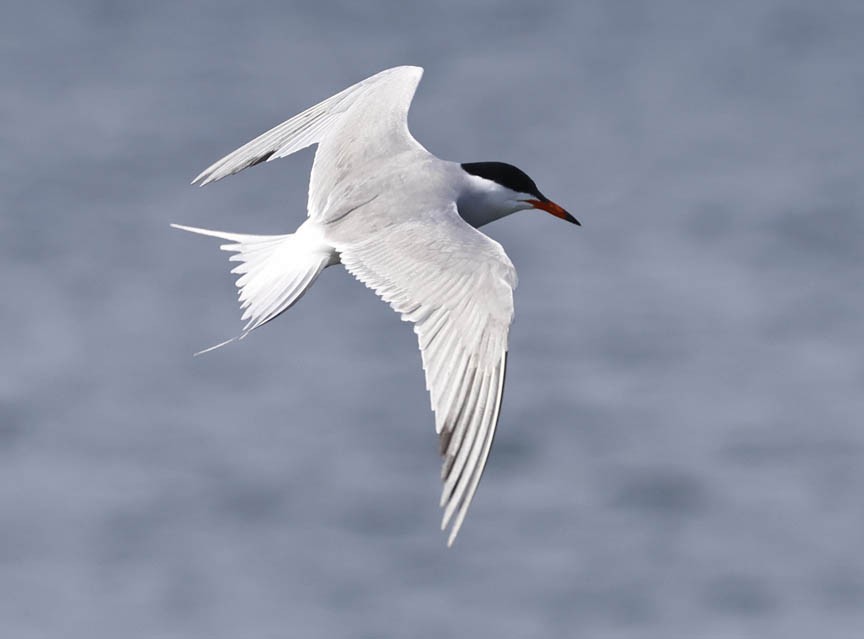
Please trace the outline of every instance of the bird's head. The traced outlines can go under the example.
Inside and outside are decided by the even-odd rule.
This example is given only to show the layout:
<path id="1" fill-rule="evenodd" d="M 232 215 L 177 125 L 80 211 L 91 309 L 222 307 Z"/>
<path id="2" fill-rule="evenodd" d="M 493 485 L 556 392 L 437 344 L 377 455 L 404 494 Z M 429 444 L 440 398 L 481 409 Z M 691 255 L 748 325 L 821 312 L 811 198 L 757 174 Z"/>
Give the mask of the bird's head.
<path id="1" fill-rule="evenodd" d="M 521 210 L 536 209 L 544 211 L 576 225 L 581 225 L 579 221 L 560 206 L 543 195 L 529 176 L 515 166 L 501 162 L 461 163 L 462 169 L 471 176 L 478 192 L 483 193 L 479 197 L 475 196 L 473 201 L 467 203 L 470 208 L 486 208 L 495 215 L 487 222 Z M 482 199 L 482 204 L 476 200 Z"/>

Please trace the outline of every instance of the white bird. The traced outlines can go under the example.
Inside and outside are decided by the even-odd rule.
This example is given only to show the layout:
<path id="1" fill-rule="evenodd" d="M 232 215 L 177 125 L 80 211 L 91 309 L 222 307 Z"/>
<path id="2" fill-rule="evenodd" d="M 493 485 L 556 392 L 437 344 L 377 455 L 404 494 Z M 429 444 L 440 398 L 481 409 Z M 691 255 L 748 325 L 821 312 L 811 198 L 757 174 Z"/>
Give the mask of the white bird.
<path id="1" fill-rule="evenodd" d="M 341 264 L 412 324 L 417 337 L 443 459 L 442 531 L 450 525 L 448 547 L 456 538 L 483 473 L 498 422 L 505 377 L 509 329 L 513 316 L 513 291 L 517 282 L 516 271 L 501 246 L 476 228 L 523 209 L 539 209 L 578 225 L 577 219 L 540 193 L 533 180 L 515 166 L 498 162 L 458 163 L 437 159 L 410 135 L 406 115 L 423 72 L 420 67 L 402 66 L 382 71 L 344 90 L 266 132 L 214 163 L 192 182 L 204 185 L 265 161 L 284 157 L 317 143 L 318 147 L 311 172 L 306 221 L 292 234 L 268 236 L 236 234 L 175 225 L 179 229 L 228 240 L 220 249 L 237 253 L 229 259 L 241 263 L 233 269 L 246 322 L 241 338 L 286 311 L 301 298 L 325 267 Z"/>

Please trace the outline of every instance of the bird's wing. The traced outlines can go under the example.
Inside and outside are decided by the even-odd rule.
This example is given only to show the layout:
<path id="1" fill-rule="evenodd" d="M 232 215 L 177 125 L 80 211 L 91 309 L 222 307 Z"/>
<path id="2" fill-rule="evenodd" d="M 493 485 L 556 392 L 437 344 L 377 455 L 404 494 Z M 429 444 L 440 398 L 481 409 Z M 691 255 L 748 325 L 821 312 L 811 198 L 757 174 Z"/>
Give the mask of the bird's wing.
<path id="1" fill-rule="evenodd" d="M 463 221 L 453 203 L 441 210 L 408 217 L 387 216 L 391 223 L 374 231 L 362 231 L 353 223 L 341 242 L 334 232 L 336 247 L 346 268 L 415 326 L 443 457 L 442 530 L 452 523 L 447 545 L 454 541 L 474 495 L 487 460 L 499 416 L 505 377 L 508 332 L 513 316 L 513 291 L 517 281 L 514 267 L 500 245 Z M 362 216 L 351 216 L 363 225 Z"/>
<path id="2" fill-rule="evenodd" d="M 401 66 L 385 70 L 342 91 L 262 134 L 211 165 L 192 181 L 202 186 L 266 161 L 287 156 L 314 144 L 325 146 L 325 141 L 335 133 L 336 141 L 330 145 L 334 163 L 341 154 L 340 148 L 350 144 L 354 153 L 368 156 L 379 152 L 392 154 L 407 145 L 418 145 L 407 130 L 407 112 L 423 71 L 420 67 Z M 356 122 L 362 127 L 346 137 L 343 132 L 350 131 Z"/>

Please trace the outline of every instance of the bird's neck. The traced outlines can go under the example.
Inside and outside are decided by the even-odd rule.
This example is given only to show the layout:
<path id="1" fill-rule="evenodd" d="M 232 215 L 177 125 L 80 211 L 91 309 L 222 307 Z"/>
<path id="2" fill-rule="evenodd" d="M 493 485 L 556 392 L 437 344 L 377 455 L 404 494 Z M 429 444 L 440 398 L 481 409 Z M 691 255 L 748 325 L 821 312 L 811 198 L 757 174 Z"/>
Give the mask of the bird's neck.
<path id="1" fill-rule="evenodd" d="M 457 206 L 460 216 L 473 227 L 477 228 L 511 214 L 520 209 L 513 207 L 513 203 L 508 194 L 495 183 L 463 172 L 463 179 L 457 199 Z"/>

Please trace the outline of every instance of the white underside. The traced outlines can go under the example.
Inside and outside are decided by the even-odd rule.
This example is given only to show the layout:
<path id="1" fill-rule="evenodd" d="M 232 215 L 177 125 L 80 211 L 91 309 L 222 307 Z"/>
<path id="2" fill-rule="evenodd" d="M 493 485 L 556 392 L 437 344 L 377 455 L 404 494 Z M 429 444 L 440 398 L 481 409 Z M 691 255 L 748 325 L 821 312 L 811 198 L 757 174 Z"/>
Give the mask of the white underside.
<path id="1" fill-rule="evenodd" d="M 180 226 L 185 230 L 226 240 L 221 249 L 235 253 L 237 284 L 246 323 L 243 335 L 271 320 L 298 301 L 325 267 L 340 262 L 415 327 L 443 456 L 442 529 L 451 525 L 448 544 L 452 544 L 463 522 L 483 472 L 496 429 L 502 398 L 509 326 L 512 320 L 516 272 L 500 245 L 473 228 L 514 211 L 496 203 L 487 185 L 472 178 L 456 164 L 435 158 L 409 135 L 406 114 L 422 71 L 415 67 L 400 67 L 383 72 L 345 90 L 267 132 L 216 162 L 196 179 L 203 184 L 318 143 L 309 189 L 308 219 L 294 234 L 275 236 L 242 235 Z M 469 223 L 456 212 L 458 201 Z"/>

